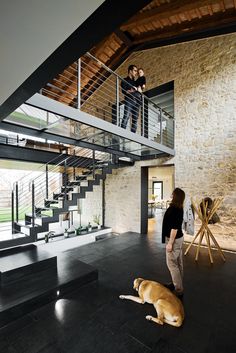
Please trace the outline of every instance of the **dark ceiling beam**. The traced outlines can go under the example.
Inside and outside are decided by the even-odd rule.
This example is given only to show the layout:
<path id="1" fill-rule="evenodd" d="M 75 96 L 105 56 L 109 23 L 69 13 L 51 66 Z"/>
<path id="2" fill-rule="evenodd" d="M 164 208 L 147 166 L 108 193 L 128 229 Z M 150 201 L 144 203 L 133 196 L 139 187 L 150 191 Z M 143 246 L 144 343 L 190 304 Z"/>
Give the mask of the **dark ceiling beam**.
<path id="1" fill-rule="evenodd" d="M 152 9 L 145 11 L 134 16 L 128 21 L 119 28 L 124 31 L 128 31 L 137 26 L 157 20 L 168 18 L 175 15 L 188 11 L 209 5 L 212 5 L 219 2 L 219 0 L 197 0 L 193 1 L 185 0 L 174 0 L 169 2 Z"/>
<path id="2" fill-rule="evenodd" d="M 125 33 L 119 29 L 115 30 L 114 32 L 119 39 L 128 47 L 129 47 L 133 45 L 133 41 L 127 33 Z"/>
<path id="3" fill-rule="evenodd" d="M 174 36 L 170 38 L 162 38 L 164 39 L 157 38 L 147 42 L 141 44 L 134 47 L 133 51 L 145 50 L 148 49 L 158 48 L 170 45 L 196 40 L 208 38 L 220 35 L 228 34 L 236 32 L 236 23 L 232 24 L 230 22 L 230 24 L 223 26 L 213 28 L 209 28 L 204 30 L 200 30 L 195 32 L 187 33 L 182 33 L 184 34 Z M 127 58 L 130 54 L 132 53 L 127 53 Z"/>
<path id="4" fill-rule="evenodd" d="M 111 33 L 123 23 L 140 10 L 151 2 L 151 0 L 143 0 L 127 1 L 123 10 L 121 10 L 121 3 L 115 0 L 105 0 L 102 4 L 77 30 L 73 32 L 69 38 L 67 39 L 32 73 L 0 107 L 0 121 L 2 120 L 37 92 L 66 68 L 103 39 Z"/>
<path id="5" fill-rule="evenodd" d="M 169 26 L 165 28 L 147 33 L 146 34 L 135 37 L 134 41 L 134 45 L 142 44 L 142 43 L 160 40 L 160 39 L 164 39 L 171 38 L 175 36 L 180 35 L 184 33 L 191 33 L 195 32 L 202 31 L 212 28 L 218 28 L 221 26 L 235 24 L 236 20 L 236 9 L 227 11 L 227 13 L 219 13 L 212 16 L 208 16 L 201 19 L 197 18 L 189 22 L 184 22 L 180 24 L 176 24 L 170 27 Z"/>

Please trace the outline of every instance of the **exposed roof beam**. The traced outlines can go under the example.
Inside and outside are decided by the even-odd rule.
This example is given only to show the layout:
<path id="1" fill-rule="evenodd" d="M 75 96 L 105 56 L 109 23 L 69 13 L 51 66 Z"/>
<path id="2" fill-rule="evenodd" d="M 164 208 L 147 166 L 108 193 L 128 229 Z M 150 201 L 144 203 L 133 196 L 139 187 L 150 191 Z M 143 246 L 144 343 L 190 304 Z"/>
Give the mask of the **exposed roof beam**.
<path id="1" fill-rule="evenodd" d="M 125 33 L 119 29 L 115 30 L 114 32 L 119 39 L 122 40 L 123 43 L 128 47 L 132 46 L 133 44 L 133 42 L 129 36 Z"/>
<path id="2" fill-rule="evenodd" d="M 195 19 L 190 22 L 186 22 L 179 24 L 174 25 L 165 29 L 156 30 L 137 37 L 134 41 L 135 45 L 141 44 L 147 42 L 156 41 L 161 39 L 172 38 L 179 35 L 194 32 L 203 31 L 207 29 L 223 27 L 225 25 L 235 24 L 236 16 L 236 12 L 233 8 L 233 10 L 228 11 L 227 15 L 225 14 L 219 13 L 212 16 L 208 16 L 201 19 Z"/>
<path id="3" fill-rule="evenodd" d="M 122 31 L 130 30 L 134 27 L 140 25 L 153 21 L 168 18 L 175 15 L 201 7 L 214 4 L 219 2 L 219 0 L 197 0 L 193 1 L 185 0 L 173 0 L 158 7 L 150 10 L 145 11 L 134 16 L 128 21 L 120 27 Z"/>

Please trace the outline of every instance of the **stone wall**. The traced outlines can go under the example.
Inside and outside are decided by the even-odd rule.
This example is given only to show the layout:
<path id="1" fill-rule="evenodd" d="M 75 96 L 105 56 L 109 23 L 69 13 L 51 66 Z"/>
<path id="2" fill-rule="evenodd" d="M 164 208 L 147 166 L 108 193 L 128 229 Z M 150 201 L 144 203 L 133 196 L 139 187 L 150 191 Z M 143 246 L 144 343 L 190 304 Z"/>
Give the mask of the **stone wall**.
<path id="1" fill-rule="evenodd" d="M 89 221 L 93 226 L 97 226 L 96 225 L 93 220 L 95 215 L 100 215 L 100 219 L 102 224 L 102 182 L 101 180 L 100 185 L 95 185 L 92 192 L 86 192 L 86 197 L 85 199 L 81 199 L 80 203 L 81 213 L 81 222 L 82 226 L 87 226 Z M 79 215 L 77 212 L 75 215 L 75 221 L 78 225 L 79 221 Z"/>
<path id="2" fill-rule="evenodd" d="M 114 232 L 122 233 L 127 231 L 140 232 L 141 206 L 140 200 L 141 196 L 141 166 L 146 166 L 150 165 L 155 166 L 160 166 L 168 162 L 168 160 L 163 158 L 150 161 L 140 162 L 136 162 L 134 166 L 130 167 L 121 168 L 113 171 L 112 175 L 108 175 L 106 179 L 105 194 L 105 222 L 106 226 L 112 227 Z"/>
<path id="3" fill-rule="evenodd" d="M 113 171 L 112 175 L 108 175 L 106 179 L 105 194 L 105 222 L 106 226 L 111 226 L 114 232 L 122 233 L 128 231 L 140 232 L 140 208 L 141 176 L 139 163 L 132 167 L 121 168 Z"/>
<path id="4" fill-rule="evenodd" d="M 170 81 L 174 79 L 174 90 L 176 129 L 175 140 L 176 156 L 166 163 L 175 164 L 175 185 L 183 188 L 189 196 L 199 197 L 208 196 L 215 197 L 222 196 L 224 200 L 220 209 L 220 214 L 235 219 L 236 211 L 236 161 L 236 121 L 235 117 L 236 107 L 236 34 L 222 36 L 133 53 L 122 65 L 117 71 L 121 76 L 126 77 L 128 65 L 132 63 L 144 68 L 147 79 L 147 90 Z M 130 230 L 139 232 L 140 226 L 140 186 L 141 163 L 137 163 L 133 168 L 123 168 L 107 178 L 106 185 L 106 224 L 112 226 L 114 230 L 126 231 Z M 155 160 L 144 164 L 161 165 L 164 160 Z"/>

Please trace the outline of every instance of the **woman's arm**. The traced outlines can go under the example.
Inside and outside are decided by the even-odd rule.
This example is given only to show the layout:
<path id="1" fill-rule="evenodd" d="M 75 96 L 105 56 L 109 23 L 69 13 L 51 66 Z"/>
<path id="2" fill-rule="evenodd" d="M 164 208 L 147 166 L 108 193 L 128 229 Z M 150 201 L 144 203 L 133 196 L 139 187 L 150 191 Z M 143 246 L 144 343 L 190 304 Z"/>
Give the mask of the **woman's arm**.
<path id="1" fill-rule="evenodd" d="M 168 242 L 166 246 L 166 250 L 169 252 L 171 252 L 173 247 L 173 244 L 175 240 L 177 233 L 177 229 L 171 229 L 170 237 Z"/>

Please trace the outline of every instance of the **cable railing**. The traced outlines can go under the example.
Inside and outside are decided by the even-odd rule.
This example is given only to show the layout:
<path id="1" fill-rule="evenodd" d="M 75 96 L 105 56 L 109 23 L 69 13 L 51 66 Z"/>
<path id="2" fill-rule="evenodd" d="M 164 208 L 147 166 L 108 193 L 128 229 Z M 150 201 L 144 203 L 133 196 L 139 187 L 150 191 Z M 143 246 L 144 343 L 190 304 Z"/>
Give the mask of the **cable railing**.
<path id="1" fill-rule="evenodd" d="M 174 147 L 174 118 L 150 99 L 142 93 L 138 93 L 137 96 L 124 94 L 121 85 L 125 80 L 89 53 L 61 73 L 58 77 L 48 84 L 40 91 L 43 95 L 85 112 L 96 117 L 140 135 L 148 139 L 172 148 Z M 80 132 L 80 138 L 83 138 L 83 123 Z"/>

